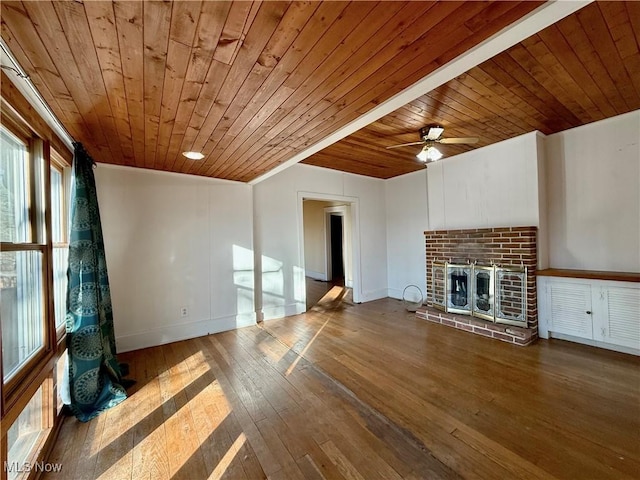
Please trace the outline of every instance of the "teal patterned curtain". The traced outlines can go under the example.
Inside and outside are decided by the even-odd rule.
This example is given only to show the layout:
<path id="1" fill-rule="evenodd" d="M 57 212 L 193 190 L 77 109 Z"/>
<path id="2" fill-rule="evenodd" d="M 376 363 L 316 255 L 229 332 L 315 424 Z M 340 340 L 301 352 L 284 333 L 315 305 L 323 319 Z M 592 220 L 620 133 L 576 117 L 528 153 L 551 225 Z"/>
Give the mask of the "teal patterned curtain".
<path id="1" fill-rule="evenodd" d="M 66 324 L 69 367 L 70 408 L 79 420 L 85 422 L 126 399 L 126 394 L 120 366 L 117 361 L 112 309 L 104 247 L 93 167 L 95 163 L 80 143 L 75 143 L 74 147 L 68 279 Z"/>

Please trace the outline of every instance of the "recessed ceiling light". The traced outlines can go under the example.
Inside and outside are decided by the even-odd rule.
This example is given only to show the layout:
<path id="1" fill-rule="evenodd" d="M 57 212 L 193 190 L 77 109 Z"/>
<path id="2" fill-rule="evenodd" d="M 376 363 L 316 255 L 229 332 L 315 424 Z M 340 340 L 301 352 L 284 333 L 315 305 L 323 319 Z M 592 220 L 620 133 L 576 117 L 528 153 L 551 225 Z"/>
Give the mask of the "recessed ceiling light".
<path id="1" fill-rule="evenodd" d="M 187 151 L 182 153 L 184 157 L 194 160 L 200 160 L 204 158 L 204 154 L 200 153 L 202 152 Z"/>

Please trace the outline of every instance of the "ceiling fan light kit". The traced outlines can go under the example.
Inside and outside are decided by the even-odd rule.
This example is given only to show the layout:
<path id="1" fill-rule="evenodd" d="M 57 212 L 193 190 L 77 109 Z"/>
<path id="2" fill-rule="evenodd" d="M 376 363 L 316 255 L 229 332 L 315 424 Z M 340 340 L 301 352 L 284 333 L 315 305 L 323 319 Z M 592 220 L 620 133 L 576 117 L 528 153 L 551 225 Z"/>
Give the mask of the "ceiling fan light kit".
<path id="1" fill-rule="evenodd" d="M 416 156 L 419 160 L 425 162 L 436 161 L 442 158 L 443 154 L 434 146 L 425 145 L 423 148 Z"/>

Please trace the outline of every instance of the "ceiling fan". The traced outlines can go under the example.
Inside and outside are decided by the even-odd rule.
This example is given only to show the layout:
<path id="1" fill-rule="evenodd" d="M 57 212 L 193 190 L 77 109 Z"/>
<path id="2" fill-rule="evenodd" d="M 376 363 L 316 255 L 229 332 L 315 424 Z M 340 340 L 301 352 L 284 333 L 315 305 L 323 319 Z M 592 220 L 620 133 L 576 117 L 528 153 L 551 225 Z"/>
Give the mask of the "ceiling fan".
<path id="1" fill-rule="evenodd" d="M 436 143 L 447 144 L 475 144 L 480 140 L 476 137 L 441 138 L 445 128 L 436 124 L 423 127 L 419 130 L 421 141 L 401 144 L 385 147 L 388 149 L 417 145 L 423 145 L 422 150 L 417 154 L 417 158 L 424 162 L 439 160 L 443 155 L 435 146 Z"/>

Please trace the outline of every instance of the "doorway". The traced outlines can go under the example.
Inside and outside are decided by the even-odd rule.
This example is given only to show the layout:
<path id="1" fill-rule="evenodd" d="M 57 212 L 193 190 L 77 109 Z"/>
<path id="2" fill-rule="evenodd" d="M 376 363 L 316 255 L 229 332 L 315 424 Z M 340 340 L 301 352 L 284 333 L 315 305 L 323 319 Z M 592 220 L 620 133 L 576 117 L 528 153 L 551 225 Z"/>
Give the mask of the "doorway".
<path id="1" fill-rule="evenodd" d="M 329 230 L 328 234 L 329 238 L 328 251 L 328 280 L 334 284 L 344 285 L 345 276 L 344 259 L 344 252 L 343 248 L 344 242 L 344 237 L 343 232 L 344 228 L 343 215 L 334 213 L 330 213 L 328 222 Z"/>
<path id="2" fill-rule="evenodd" d="M 331 200 L 319 200 L 303 198 L 302 203 L 303 230 L 302 235 L 304 262 L 305 287 L 306 306 L 307 310 L 317 305 L 320 300 L 326 300 L 327 295 L 334 294 L 336 301 L 341 300 L 346 296 L 351 301 L 352 289 L 354 282 L 354 257 L 353 252 L 355 243 L 353 227 L 354 219 L 354 205 L 350 202 Z"/>

